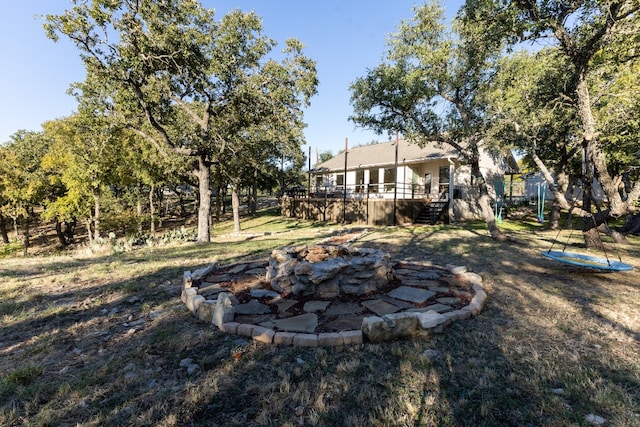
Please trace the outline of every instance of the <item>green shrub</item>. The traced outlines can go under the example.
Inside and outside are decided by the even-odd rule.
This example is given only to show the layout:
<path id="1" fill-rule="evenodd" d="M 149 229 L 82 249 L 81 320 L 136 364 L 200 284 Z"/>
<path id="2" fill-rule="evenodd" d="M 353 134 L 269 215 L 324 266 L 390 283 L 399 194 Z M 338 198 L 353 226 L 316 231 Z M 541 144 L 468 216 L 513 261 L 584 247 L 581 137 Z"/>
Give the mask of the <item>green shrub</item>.
<path id="1" fill-rule="evenodd" d="M 20 251 L 23 247 L 22 243 L 17 241 L 13 241 L 8 244 L 4 244 L 0 246 L 0 258 L 13 256 L 16 252 Z"/>

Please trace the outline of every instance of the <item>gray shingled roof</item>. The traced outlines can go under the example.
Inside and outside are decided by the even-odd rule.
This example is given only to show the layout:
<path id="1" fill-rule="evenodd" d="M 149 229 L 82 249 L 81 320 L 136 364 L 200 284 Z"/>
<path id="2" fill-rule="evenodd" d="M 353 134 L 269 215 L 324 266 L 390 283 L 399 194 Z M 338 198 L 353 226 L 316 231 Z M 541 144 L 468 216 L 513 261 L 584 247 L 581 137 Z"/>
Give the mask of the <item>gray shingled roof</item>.
<path id="1" fill-rule="evenodd" d="M 347 169 L 349 170 L 373 167 L 381 167 L 395 164 L 395 142 L 381 143 L 351 148 L 348 153 L 347 160 Z M 402 164 L 423 162 L 426 160 L 432 160 L 458 157 L 457 151 L 449 147 L 438 148 L 432 145 L 422 148 L 405 140 L 400 140 L 398 147 L 398 162 Z M 343 152 L 331 159 L 315 167 L 314 171 L 323 170 L 344 170 L 345 164 L 345 153 Z"/>

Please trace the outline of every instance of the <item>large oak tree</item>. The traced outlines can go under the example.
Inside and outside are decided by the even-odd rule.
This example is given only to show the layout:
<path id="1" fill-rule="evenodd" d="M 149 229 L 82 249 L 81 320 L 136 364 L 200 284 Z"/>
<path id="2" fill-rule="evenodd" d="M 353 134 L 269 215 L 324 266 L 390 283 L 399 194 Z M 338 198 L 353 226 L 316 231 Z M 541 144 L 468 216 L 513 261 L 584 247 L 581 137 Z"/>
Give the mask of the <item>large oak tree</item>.
<path id="1" fill-rule="evenodd" d="M 414 7 L 414 17 L 400 24 L 397 32 L 390 37 L 388 54 L 382 63 L 354 82 L 351 87 L 354 113 L 351 119 L 357 124 L 380 133 L 387 132 L 400 132 L 406 137 L 422 146 L 429 144 L 447 145 L 456 149 L 469 166 L 478 191 L 477 203 L 493 238 L 501 240 L 505 237 L 496 224 L 486 183 L 482 176 L 479 164 L 483 141 L 485 106 L 481 96 L 490 75 L 491 68 L 498 46 L 490 46 L 478 42 L 484 35 L 481 28 L 458 21 L 454 22 L 455 33 L 449 32 L 443 21 L 443 11 L 437 1 Z"/>
<path id="2" fill-rule="evenodd" d="M 73 7 L 61 15 L 47 17 L 46 28 L 51 39 L 63 34 L 75 43 L 84 61 L 89 78 L 112 85 L 114 90 L 113 101 L 128 124 L 160 150 L 170 150 L 192 159 L 199 184 L 198 241 L 210 241 L 211 203 L 210 177 L 212 165 L 222 169 L 231 147 L 236 149 L 244 131 L 261 123 L 278 121 L 285 129 L 301 126 L 302 109 L 307 105 L 317 86 L 315 62 L 303 55 L 301 42 L 288 40 L 280 61 L 267 58 L 277 43 L 263 34 L 261 20 L 255 13 L 231 12 L 216 22 L 213 11 L 202 7 L 198 1 L 162 0 L 101 0 L 85 1 L 73 0 Z"/>
<path id="3" fill-rule="evenodd" d="M 26 131 L 22 130 L 12 135 L 10 141 L 0 147 L 0 211 L 3 217 L 7 216 L 13 218 L 14 230 L 17 239 L 19 232 L 19 225 L 22 224 L 22 237 L 24 245 L 24 253 L 26 257 L 30 243 L 30 227 L 35 207 L 39 206 L 47 190 L 47 184 L 40 165 L 40 160 L 47 151 L 49 144 L 41 132 Z"/>
<path id="4" fill-rule="evenodd" d="M 495 0 L 467 0 L 463 15 L 466 22 L 484 27 L 490 36 L 487 40 L 501 39 L 513 46 L 525 42 L 543 41 L 557 47 L 558 60 L 565 65 L 564 72 L 571 91 L 570 96 L 580 125 L 579 136 L 587 164 L 583 181 L 585 185 L 583 211 L 588 213 L 584 231 L 586 244 L 590 246 L 598 245 L 597 227 L 608 218 L 615 218 L 634 212 L 634 203 L 640 193 L 640 180 L 626 192 L 620 191 L 620 181 L 604 147 L 601 133 L 602 125 L 596 112 L 598 101 L 604 97 L 611 88 L 608 84 L 601 85 L 594 94 L 593 84 L 602 70 L 608 68 L 614 78 L 616 67 L 623 67 L 638 58 L 638 48 L 640 44 L 640 3 L 636 0 L 583 0 L 579 1 L 537 0 L 499 1 Z M 607 208 L 592 215 L 589 198 L 591 193 L 588 187 L 594 178 L 598 179 L 606 196 Z M 563 203 L 563 208 L 574 209 L 569 203 Z M 558 93 L 567 89 L 559 86 Z M 562 202 L 562 197 L 555 198 Z"/>

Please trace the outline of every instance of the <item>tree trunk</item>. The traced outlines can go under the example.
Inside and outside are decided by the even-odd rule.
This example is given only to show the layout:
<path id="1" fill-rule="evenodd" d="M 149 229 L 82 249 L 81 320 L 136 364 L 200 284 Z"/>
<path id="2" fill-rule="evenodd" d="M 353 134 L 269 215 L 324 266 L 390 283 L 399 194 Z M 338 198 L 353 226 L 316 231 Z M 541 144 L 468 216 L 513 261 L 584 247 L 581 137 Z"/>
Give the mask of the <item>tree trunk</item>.
<path id="1" fill-rule="evenodd" d="M 221 174 L 218 166 L 216 169 L 216 203 L 215 218 L 216 222 L 220 222 L 223 209 L 223 204 L 222 181 Z"/>
<path id="2" fill-rule="evenodd" d="M 617 231 L 610 228 L 605 224 L 603 226 L 603 231 L 617 244 L 627 244 L 629 243 L 625 235 Z"/>
<path id="3" fill-rule="evenodd" d="M 560 204 L 554 199 L 550 210 L 549 219 L 549 224 L 548 228 L 552 230 L 558 230 L 562 228 L 560 224 L 561 212 Z"/>
<path id="4" fill-rule="evenodd" d="M 94 216 L 93 220 L 94 230 L 94 240 L 96 240 L 97 241 L 100 237 L 100 211 L 101 207 L 100 202 L 100 197 L 98 194 L 94 194 Z"/>
<path id="5" fill-rule="evenodd" d="M 222 206 L 222 201 L 220 187 L 218 186 L 216 190 L 215 203 L 215 222 L 220 222 L 221 218 Z"/>
<path id="6" fill-rule="evenodd" d="M 566 164 L 559 165 L 560 171 L 556 172 L 555 181 L 547 184 L 549 191 L 553 192 L 552 187 L 557 189 L 554 195 L 549 218 L 549 229 L 556 230 L 562 228 L 560 223 L 562 204 L 557 196 L 560 194 L 564 197 L 567 193 L 569 186 L 569 176 L 565 170 Z"/>
<path id="7" fill-rule="evenodd" d="M 12 216 L 13 226 L 15 237 L 16 240 L 20 239 L 19 238 L 19 233 L 18 216 L 16 211 L 15 215 Z"/>
<path id="8" fill-rule="evenodd" d="M 74 231 L 76 224 L 76 220 L 74 219 L 71 221 L 65 221 L 65 231 L 66 241 L 70 244 L 74 243 L 75 241 L 74 235 Z"/>
<path id="9" fill-rule="evenodd" d="M 141 183 L 136 188 L 136 205 L 137 227 L 137 233 L 139 236 L 143 234 L 143 211 Z"/>
<path id="10" fill-rule="evenodd" d="M 487 225 L 489 231 L 492 238 L 501 241 L 505 241 L 506 237 L 504 233 L 500 230 L 495 219 L 494 211 L 491 207 L 491 203 L 489 195 L 487 189 L 486 184 L 480 184 L 480 196 L 478 202 L 480 208 L 485 221 Z"/>
<path id="11" fill-rule="evenodd" d="M 601 186 L 607 197 L 609 204 L 610 215 L 616 218 L 627 213 L 628 213 L 628 205 L 622 200 L 617 186 L 607 171 L 606 156 L 598 142 L 595 118 L 593 115 L 587 79 L 586 70 L 580 73 L 576 90 L 578 109 L 578 114 L 582 123 L 583 133 L 583 140 L 587 150 L 588 156 L 587 161 L 593 164 L 595 174 Z"/>
<path id="12" fill-rule="evenodd" d="M 506 241 L 506 235 L 501 231 L 497 225 L 494 212 L 491 206 L 491 201 L 485 179 L 482 176 L 479 165 L 479 153 L 474 153 L 471 160 L 471 167 L 472 177 L 478 178 L 478 183 L 479 197 L 477 202 L 492 238 L 501 241 Z M 450 185 L 454 185 L 454 183 L 450 181 Z M 452 199 L 449 203 L 453 203 Z"/>
<path id="13" fill-rule="evenodd" d="M 58 239 L 60 244 L 65 248 L 68 244 L 66 237 L 62 229 L 62 224 L 56 217 L 55 221 L 55 225 L 56 235 Z"/>
<path id="14" fill-rule="evenodd" d="M 155 214 L 154 193 L 155 187 L 153 184 L 150 186 L 149 195 L 149 202 L 150 224 L 150 233 L 151 237 L 155 237 Z"/>
<path id="15" fill-rule="evenodd" d="M 163 216 L 164 218 L 162 207 L 165 199 L 164 194 L 164 187 L 160 186 L 155 188 L 156 197 L 158 210 L 157 221 L 158 219 L 158 227 L 162 229 L 163 223 Z M 168 198 L 167 197 L 166 212 L 167 216 L 169 209 Z"/>
<path id="16" fill-rule="evenodd" d="M 174 192 L 178 197 L 178 203 L 180 211 L 180 215 L 183 219 L 187 216 L 186 205 L 184 193 L 180 190 L 178 186 L 174 186 Z"/>
<path id="17" fill-rule="evenodd" d="M 194 201 L 193 205 L 194 207 L 192 213 L 193 214 L 197 214 L 198 211 L 200 206 L 199 202 L 200 200 L 200 192 L 199 185 L 198 183 L 198 187 L 194 187 Z M 194 173 L 198 182 L 197 176 L 198 172 L 196 170 Z"/>
<path id="18" fill-rule="evenodd" d="M 238 189 L 239 187 L 238 183 L 232 183 L 232 209 L 233 213 L 234 231 L 236 233 L 241 233 L 240 216 L 240 206 L 239 193 Z"/>
<path id="19" fill-rule="evenodd" d="M 219 220 L 226 212 L 226 199 L 227 191 L 226 186 L 223 185 L 221 180 L 221 185 L 218 189 L 220 200 L 220 205 Z"/>
<path id="20" fill-rule="evenodd" d="M 23 228 L 24 232 L 23 237 L 23 256 L 26 257 L 28 256 L 28 249 L 30 245 L 30 218 L 28 212 L 25 218 Z"/>
<path id="21" fill-rule="evenodd" d="M 592 197 L 591 184 L 593 180 L 592 169 L 588 161 L 589 155 L 588 144 L 585 143 L 583 161 L 583 200 L 582 202 L 584 210 L 588 213 L 592 213 Z M 602 243 L 599 236 L 598 224 L 602 222 L 601 218 L 599 223 L 593 214 L 583 216 L 583 232 L 586 248 L 597 249 L 602 249 Z"/>
<path id="22" fill-rule="evenodd" d="M 91 227 L 93 222 L 91 217 L 86 220 L 86 224 L 88 239 L 89 246 L 92 246 L 93 244 L 93 236 Z"/>
<path id="23" fill-rule="evenodd" d="M 248 205 L 250 214 L 255 215 L 257 211 L 257 199 L 258 177 L 258 168 L 254 169 L 254 173 L 252 185 L 250 193 L 249 201 Z"/>
<path id="24" fill-rule="evenodd" d="M 614 243 L 625 244 L 629 242 L 624 235 L 608 227 L 606 220 L 609 215 L 609 210 L 606 211 L 598 212 L 597 214 L 583 218 L 583 233 L 586 247 L 592 249 L 604 249 L 602 241 L 600 237 L 600 233 L 603 233 L 607 235 L 612 239 Z"/>
<path id="25" fill-rule="evenodd" d="M 630 214 L 626 217 L 622 232 L 624 233 L 636 235 L 640 235 L 640 214 Z"/>
<path id="26" fill-rule="evenodd" d="M 0 233 L 2 237 L 3 244 L 7 244 L 11 241 L 9 239 L 7 230 L 4 216 L 0 213 Z"/>
<path id="27" fill-rule="evenodd" d="M 199 189 L 198 229 L 197 240 L 199 242 L 210 242 L 211 208 L 210 172 L 210 166 L 206 160 L 201 155 L 198 159 L 198 169 L 196 173 L 198 179 Z"/>
<path id="28" fill-rule="evenodd" d="M 602 242 L 600 238 L 598 228 L 593 226 L 589 227 L 585 224 L 586 230 L 583 230 L 583 235 L 586 247 L 592 249 L 598 249 L 602 250 L 603 246 Z M 585 223 L 592 222 L 589 218 L 584 218 Z"/>

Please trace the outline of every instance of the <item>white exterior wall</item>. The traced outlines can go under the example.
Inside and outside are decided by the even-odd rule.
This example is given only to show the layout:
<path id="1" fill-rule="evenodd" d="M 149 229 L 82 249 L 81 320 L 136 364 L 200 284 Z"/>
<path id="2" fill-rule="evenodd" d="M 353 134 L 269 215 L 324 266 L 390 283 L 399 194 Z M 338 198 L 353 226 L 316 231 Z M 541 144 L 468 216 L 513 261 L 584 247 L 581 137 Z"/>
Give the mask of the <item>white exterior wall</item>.
<path id="1" fill-rule="evenodd" d="M 380 167 L 372 167 L 362 166 L 363 186 L 356 189 L 356 170 L 347 171 L 344 184 L 347 188 L 347 198 L 382 198 L 386 199 L 419 198 L 437 199 L 440 195 L 440 191 L 444 189 L 439 181 L 441 167 L 447 168 L 449 172 L 454 172 L 449 183 L 449 196 L 456 192 L 455 200 L 450 205 L 450 217 L 459 220 L 477 218 L 481 216 L 475 202 L 478 196 L 478 191 L 475 180 L 471 175 L 471 166 L 461 164 L 455 157 L 451 159 L 454 163 L 453 171 L 450 170 L 450 160 L 446 158 L 433 158 L 425 160 L 421 163 L 417 160 L 407 163 L 400 157 L 396 173 L 397 190 L 393 188 L 393 183 L 384 184 L 384 170 L 394 165 L 387 165 Z M 495 199 L 495 183 L 504 180 L 504 168 L 506 164 L 495 160 L 486 151 L 481 151 L 479 164 L 481 173 L 487 183 L 487 187 L 491 197 Z M 327 194 L 331 194 L 335 197 L 343 195 L 342 188 L 335 188 L 337 184 L 336 176 L 345 172 L 337 169 L 324 175 Z M 424 194 L 425 184 L 425 174 L 431 174 L 431 189 L 430 194 Z M 378 182 L 371 182 L 371 174 L 372 170 L 377 170 Z"/>
<path id="2" fill-rule="evenodd" d="M 413 167 L 418 176 L 418 183 L 424 190 L 425 182 L 425 174 L 430 173 L 432 178 L 431 189 L 431 193 L 425 197 L 435 198 L 439 198 L 439 188 L 440 184 L 439 177 L 440 168 L 443 167 L 449 168 L 450 162 L 446 159 L 415 165 Z M 461 166 L 456 160 L 455 164 L 453 182 L 454 180 L 454 187 L 459 184 L 470 181 L 469 167 Z"/>
<path id="3" fill-rule="evenodd" d="M 348 188 L 351 187 L 355 186 L 356 171 L 347 171 L 346 177 L 345 184 Z"/>
<path id="4" fill-rule="evenodd" d="M 412 186 L 415 184 L 419 191 L 423 191 L 425 184 L 425 174 L 430 173 L 432 178 L 431 187 L 431 193 L 424 197 L 435 198 L 439 197 L 439 177 L 440 167 L 449 167 L 449 161 L 445 159 L 422 164 L 399 165 L 397 171 L 396 179 L 398 186 L 398 192 L 397 197 L 411 197 Z M 377 192 L 373 191 L 369 193 L 369 197 L 386 198 L 394 198 L 394 190 L 385 192 L 384 174 L 385 168 L 374 168 L 364 169 L 365 194 L 367 185 L 373 185 L 377 184 Z M 454 185 L 465 183 L 470 183 L 470 175 L 468 167 L 460 167 L 457 163 L 454 175 Z M 355 188 L 356 184 L 356 171 L 347 171 L 347 175 L 346 186 L 352 193 Z M 371 182 L 370 169 L 378 169 L 378 179 L 376 183 Z M 333 186 L 336 182 L 336 176 L 343 173 L 338 172 L 331 174 L 330 180 Z"/>
<path id="5" fill-rule="evenodd" d="M 418 191 L 416 193 L 424 191 L 425 181 L 425 174 L 431 174 L 431 193 L 424 196 L 433 199 L 439 198 L 439 174 L 441 166 L 449 168 L 450 163 L 448 159 L 438 159 L 419 164 L 403 164 L 399 161 L 396 178 L 398 186 L 397 198 L 412 198 L 412 185 L 416 185 Z M 384 175 L 385 167 L 378 168 L 364 168 L 364 191 L 360 193 L 355 192 L 356 186 L 356 170 L 349 170 L 346 174 L 346 185 L 349 197 L 362 197 L 391 199 L 395 196 L 393 189 L 385 191 Z M 454 161 L 454 187 L 471 185 L 471 178 L 470 167 Z M 343 170 L 325 174 L 324 185 L 328 186 L 329 191 L 337 185 L 337 175 L 345 174 Z M 370 170 L 378 169 L 378 179 L 376 183 L 371 182 Z M 377 191 L 367 191 L 370 185 L 373 186 L 377 183 Z M 491 173 L 495 175 L 495 169 L 487 168 Z M 492 165 L 490 157 L 487 161 Z"/>

